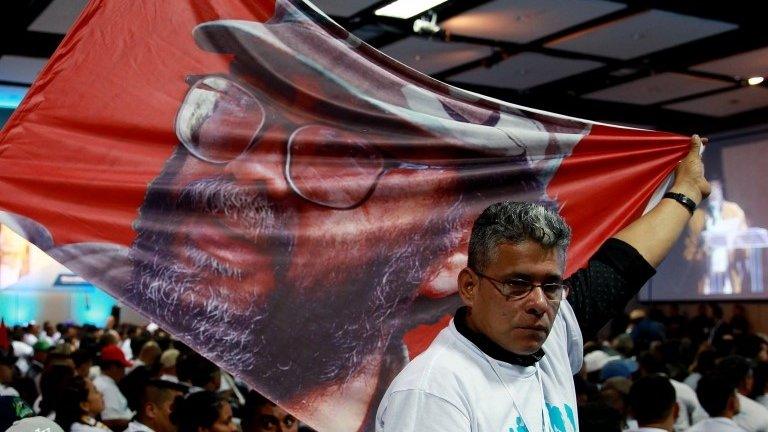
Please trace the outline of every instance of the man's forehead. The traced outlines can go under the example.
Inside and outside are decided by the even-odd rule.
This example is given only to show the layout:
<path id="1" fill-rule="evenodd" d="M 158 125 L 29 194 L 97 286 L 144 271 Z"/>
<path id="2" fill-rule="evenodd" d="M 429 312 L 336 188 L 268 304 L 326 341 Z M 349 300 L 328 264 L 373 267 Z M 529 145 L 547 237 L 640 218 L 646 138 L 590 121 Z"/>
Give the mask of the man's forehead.
<path id="1" fill-rule="evenodd" d="M 538 242 L 528 239 L 517 242 L 503 242 L 498 244 L 494 255 L 489 265 L 498 267 L 509 272 L 529 273 L 540 272 L 558 274 L 562 273 L 564 257 L 562 257 L 557 247 L 547 247 Z"/>

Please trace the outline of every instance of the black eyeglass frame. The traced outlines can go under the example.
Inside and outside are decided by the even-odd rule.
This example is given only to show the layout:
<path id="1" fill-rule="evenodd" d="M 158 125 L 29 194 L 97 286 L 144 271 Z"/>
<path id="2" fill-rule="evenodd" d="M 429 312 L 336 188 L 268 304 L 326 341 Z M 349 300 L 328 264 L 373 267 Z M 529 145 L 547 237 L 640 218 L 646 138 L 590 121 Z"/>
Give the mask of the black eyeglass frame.
<path id="1" fill-rule="evenodd" d="M 510 279 L 514 281 L 522 283 L 519 286 L 526 284 L 528 288 L 524 294 L 517 296 L 513 296 L 509 291 L 513 288 L 509 288 L 511 284 L 489 276 L 475 269 L 469 268 L 477 275 L 482 278 L 488 279 L 494 287 L 507 301 L 520 300 L 528 296 L 534 289 L 538 287 L 542 289 L 542 291 L 549 302 L 558 303 L 567 296 L 570 288 L 567 284 L 562 282 L 556 283 L 552 282 L 548 283 L 541 283 L 537 284 L 523 279 Z M 558 298 L 552 298 L 547 293 L 546 286 L 557 286 L 559 289 L 559 294 Z"/>

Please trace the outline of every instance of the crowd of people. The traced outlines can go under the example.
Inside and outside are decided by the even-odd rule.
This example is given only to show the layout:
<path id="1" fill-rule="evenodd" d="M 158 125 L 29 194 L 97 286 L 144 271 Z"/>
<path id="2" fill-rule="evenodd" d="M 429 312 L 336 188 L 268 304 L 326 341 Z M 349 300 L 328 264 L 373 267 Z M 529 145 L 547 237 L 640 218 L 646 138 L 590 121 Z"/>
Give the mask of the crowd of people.
<path id="1" fill-rule="evenodd" d="M 21 417 L 38 416 L 53 420 L 64 432 L 208 432 L 312 431 L 306 425 L 159 328 L 125 325 L 112 329 L 64 324 L 54 326 L 47 322 L 41 327 L 35 324 L 10 328 L 1 327 L 0 345 L 0 430 L 4 430 Z M 584 347 L 584 362 L 581 372 L 575 376 L 580 431 L 613 432 L 632 430 L 671 431 L 768 432 L 768 339 L 753 332 L 744 307 L 736 305 L 727 319 L 718 304 L 701 305 L 696 316 L 681 315 L 678 307 L 636 309 L 612 322 L 601 334 L 601 340 L 588 341 Z"/>
<path id="2" fill-rule="evenodd" d="M 768 338 L 753 332 L 744 306 L 736 304 L 730 317 L 726 317 L 718 303 L 699 305 L 697 314 L 691 317 L 681 313 L 678 306 L 673 304 L 665 308 L 635 309 L 622 318 L 615 319 L 603 333 L 603 341 L 587 341 L 584 348 L 584 365 L 580 374 L 575 376 L 580 430 L 592 432 L 617 432 L 623 430 L 693 432 L 715 431 L 720 432 L 768 432 Z"/>
<path id="3" fill-rule="evenodd" d="M 106 328 L 98 328 L 92 325 L 52 324 L 46 321 L 42 327 L 34 323 L 10 328 L 0 325 L 0 431 L 11 430 L 60 429 L 66 432 L 236 432 L 283 432 L 312 431 L 293 416 L 163 331 L 152 324 L 145 327 L 108 324 Z M 25 428 L 17 423 L 37 419 L 48 423 Z"/>

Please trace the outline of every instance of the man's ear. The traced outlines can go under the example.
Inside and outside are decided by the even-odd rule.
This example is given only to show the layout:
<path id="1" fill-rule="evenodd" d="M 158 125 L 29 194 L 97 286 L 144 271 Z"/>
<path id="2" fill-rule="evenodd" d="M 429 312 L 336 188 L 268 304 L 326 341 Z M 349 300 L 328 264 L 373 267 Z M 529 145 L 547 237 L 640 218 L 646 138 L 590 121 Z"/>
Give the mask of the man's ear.
<path id="1" fill-rule="evenodd" d="M 145 414 L 148 418 L 154 419 L 158 416 L 157 415 L 156 407 L 154 403 L 145 403 L 143 407 L 141 408 L 143 409 Z"/>
<path id="2" fill-rule="evenodd" d="M 678 403 L 676 402 L 673 407 L 673 420 L 675 420 L 676 421 L 679 415 L 680 409 L 680 407 Z"/>
<path id="3" fill-rule="evenodd" d="M 475 272 L 466 267 L 460 271 L 458 278 L 458 284 L 459 294 L 465 305 L 472 307 L 479 288 L 479 278 Z"/>

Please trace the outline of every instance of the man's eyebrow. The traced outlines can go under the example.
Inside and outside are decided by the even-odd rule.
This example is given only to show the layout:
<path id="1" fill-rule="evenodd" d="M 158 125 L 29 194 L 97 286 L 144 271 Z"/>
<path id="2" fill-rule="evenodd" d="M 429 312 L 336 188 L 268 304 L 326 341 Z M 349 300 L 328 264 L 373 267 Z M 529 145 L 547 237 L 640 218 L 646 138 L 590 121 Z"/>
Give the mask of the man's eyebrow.
<path id="1" fill-rule="evenodd" d="M 528 273 L 518 272 L 512 272 L 499 279 L 502 280 L 509 280 L 516 279 L 528 281 L 532 281 L 535 277 Z M 543 282 L 558 282 L 563 280 L 563 278 L 560 274 L 552 273 L 544 276 L 542 279 Z"/>

